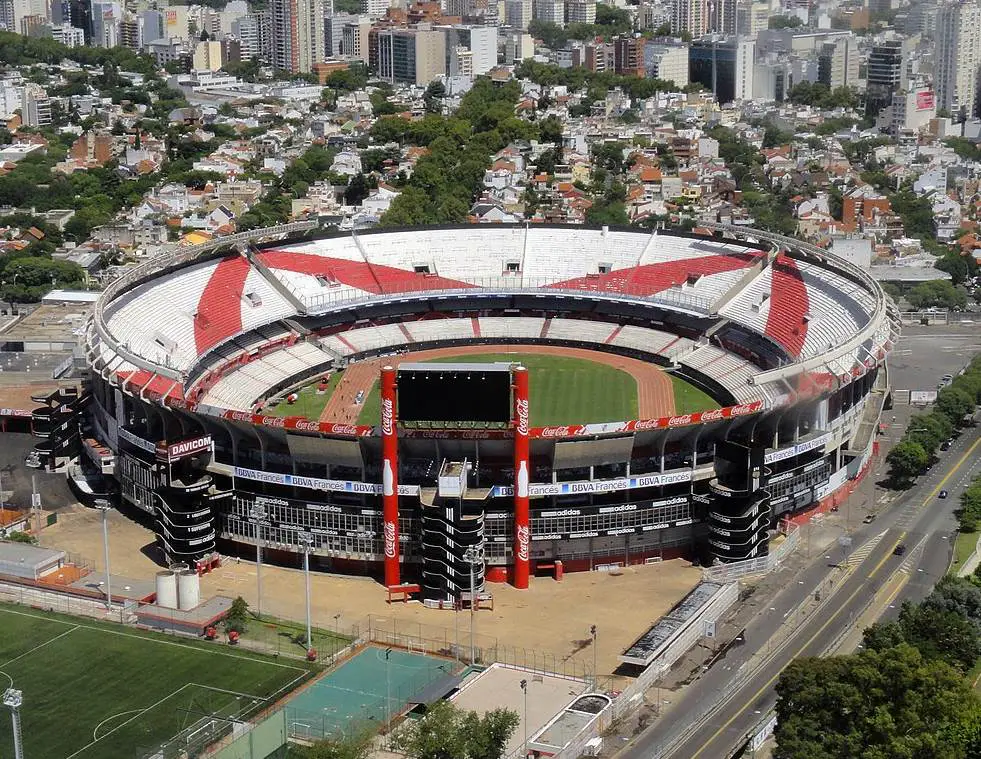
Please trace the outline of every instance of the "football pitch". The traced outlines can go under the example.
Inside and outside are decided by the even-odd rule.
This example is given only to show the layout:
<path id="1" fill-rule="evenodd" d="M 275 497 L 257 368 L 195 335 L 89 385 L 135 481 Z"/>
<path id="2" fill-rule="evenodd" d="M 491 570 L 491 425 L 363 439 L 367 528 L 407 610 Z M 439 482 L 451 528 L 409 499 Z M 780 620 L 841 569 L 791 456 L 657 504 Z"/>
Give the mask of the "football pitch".
<path id="1" fill-rule="evenodd" d="M 197 739 L 206 739 L 211 729 L 231 728 L 234 718 L 253 715 L 302 683 L 313 670 L 214 644 L 208 644 L 23 608 L 0 605 L 0 690 L 12 686 L 24 693 L 21 714 L 25 756 L 49 759 L 134 759 L 152 754 L 173 736 L 186 730 L 190 739 L 181 743 L 186 750 Z M 0 756 L 13 756 L 11 725 L 5 712 L 0 722 Z M 164 752 L 164 757 L 178 756 L 179 746 Z"/>

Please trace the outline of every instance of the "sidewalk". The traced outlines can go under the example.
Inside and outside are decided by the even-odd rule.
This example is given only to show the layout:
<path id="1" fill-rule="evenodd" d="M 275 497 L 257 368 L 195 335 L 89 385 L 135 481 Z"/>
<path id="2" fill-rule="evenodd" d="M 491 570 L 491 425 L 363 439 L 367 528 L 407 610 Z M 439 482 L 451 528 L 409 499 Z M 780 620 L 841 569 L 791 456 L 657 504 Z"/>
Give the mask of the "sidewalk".
<path id="1" fill-rule="evenodd" d="M 973 574 L 975 570 L 981 562 L 981 536 L 979 536 L 974 551 L 957 571 L 957 577 L 967 577 Z"/>

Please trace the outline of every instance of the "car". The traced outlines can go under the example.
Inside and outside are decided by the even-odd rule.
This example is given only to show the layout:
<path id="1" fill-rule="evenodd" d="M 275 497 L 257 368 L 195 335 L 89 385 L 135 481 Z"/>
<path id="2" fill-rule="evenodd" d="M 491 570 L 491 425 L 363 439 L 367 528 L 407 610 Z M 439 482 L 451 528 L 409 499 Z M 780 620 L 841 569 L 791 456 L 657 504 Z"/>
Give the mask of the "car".
<path id="1" fill-rule="evenodd" d="M 942 499 L 946 499 L 948 496 L 948 491 L 944 489 L 939 491 L 939 498 Z"/>
<path id="2" fill-rule="evenodd" d="M 942 443 L 941 442 L 940 449 L 942 451 L 946 451 L 950 449 L 951 447 L 951 440 L 947 440 Z"/>
<path id="3" fill-rule="evenodd" d="M 953 379 L 953 375 L 948 373 L 941 376 L 941 380 L 947 381 Z"/>
<path id="4" fill-rule="evenodd" d="M 905 543 L 900 543 L 895 546 L 893 552 L 895 556 L 901 556 L 905 554 L 907 548 Z"/>
<path id="5" fill-rule="evenodd" d="M 875 520 L 876 516 L 875 514 L 869 514 L 864 517 L 863 522 L 863 523 L 868 524 L 872 523 Z"/>

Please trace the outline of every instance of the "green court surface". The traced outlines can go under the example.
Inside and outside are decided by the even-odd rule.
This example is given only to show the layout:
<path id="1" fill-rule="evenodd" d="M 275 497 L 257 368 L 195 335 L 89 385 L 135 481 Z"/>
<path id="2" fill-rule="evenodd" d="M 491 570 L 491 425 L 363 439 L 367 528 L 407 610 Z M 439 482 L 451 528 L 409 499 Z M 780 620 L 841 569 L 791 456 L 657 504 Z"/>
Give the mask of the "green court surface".
<path id="1" fill-rule="evenodd" d="M 325 674 L 288 701 L 285 706 L 288 728 L 291 734 L 315 738 L 343 734 L 344 730 L 375 723 L 380 730 L 387 722 L 405 710 L 410 701 L 438 680 L 463 673 L 465 666 L 456 661 L 396 649 L 368 646 L 335 670 Z"/>
<path id="2" fill-rule="evenodd" d="M 23 692 L 22 722 L 25 756 L 51 759 L 133 759 L 149 755 L 184 729 L 193 734 L 192 740 L 209 738 L 202 725 L 228 726 L 228 718 L 252 714 L 299 685 L 311 675 L 310 669 L 299 664 L 291 665 L 216 644 L 136 631 L 131 628 L 0 604 L 0 690 L 12 685 Z M 11 756 L 12 738 L 9 718 L 0 720 L 0 756 Z M 169 759 L 192 745 L 184 739 L 180 745 L 162 753 Z"/>

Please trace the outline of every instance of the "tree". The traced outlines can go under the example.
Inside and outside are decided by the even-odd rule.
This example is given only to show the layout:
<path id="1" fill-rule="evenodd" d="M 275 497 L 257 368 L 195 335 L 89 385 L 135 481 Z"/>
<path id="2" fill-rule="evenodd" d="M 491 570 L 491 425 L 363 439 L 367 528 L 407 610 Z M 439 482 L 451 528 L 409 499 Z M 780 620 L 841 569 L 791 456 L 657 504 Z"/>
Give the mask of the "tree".
<path id="1" fill-rule="evenodd" d="M 362 201 L 368 196 L 369 191 L 365 177 L 363 173 L 357 173 L 351 180 L 345 191 L 345 203 L 349 205 L 356 206 L 361 205 Z"/>
<path id="2" fill-rule="evenodd" d="M 439 701 L 431 707 L 423 718 L 413 723 L 407 723 L 396 737 L 397 749 L 412 759 L 501 759 L 508 740 L 519 724 L 518 714 L 510 710 L 498 708 L 481 715 L 459 709 L 449 701 Z"/>
<path id="3" fill-rule="evenodd" d="M 894 479 L 901 482 L 907 481 L 919 475 L 929 464 L 929 455 L 924 449 L 921 444 L 911 440 L 905 439 L 895 445 L 888 454 L 886 459 L 891 468 L 891 473 Z"/>
<path id="4" fill-rule="evenodd" d="M 428 113 L 439 113 L 442 109 L 442 101 L 446 94 L 445 86 L 440 79 L 435 79 L 428 84 L 423 96 L 425 108 Z"/>
<path id="5" fill-rule="evenodd" d="M 795 16 L 778 15 L 770 16 L 768 25 L 769 29 L 797 28 L 803 25 L 803 21 L 799 18 Z"/>
<path id="6" fill-rule="evenodd" d="M 943 280 L 934 280 L 917 284 L 907 293 L 906 298 L 913 308 L 918 309 L 933 307 L 945 308 L 951 310 L 963 309 L 967 302 L 966 293 L 961 289 L 954 286 L 951 282 Z"/>
<path id="7" fill-rule="evenodd" d="M 305 759 L 367 759 L 372 752 L 376 728 L 370 725 L 356 726 L 345 726 L 344 734 L 338 738 L 332 737 L 317 742 L 312 745 L 301 749 L 301 756 Z"/>
<path id="8" fill-rule="evenodd" d="M 944 662 L 928 660 L 915 648 L 905 643 L 881 651 L 869 649 L 850 656 L 796 659 L 786 668 L 777 684 L 777 717 L 775 759 L 847 759 L 926 758 L 964 759 L 977 733 L 981 705 L 965 679 Z"/>
<path id="9" fill-rule="evenodd" d="M 36 545 L 38 541 L 36 537 L 28 533 L 20 531 L 14 531 L 6 536 L 5 540 L 12 542 L 32 545 Z"/>
<path id="10" fill-rule="evenodd" d="M 249 608 L 248 604 L 243 597 L 239 596 L 233 600 L 228 612 L 225 617 L 224 624 L 226 631 L 244 632 L 249 616 Z"/>
<path id="11" fill-rule="evenodd" d="M 939 392 L 936 403 L 936 409 L 954 423 L 959 423 L 964 416 L 973 412 L 976 404 L 974 399 L 966 391 L 953 387 L 947 387 Z"/>

